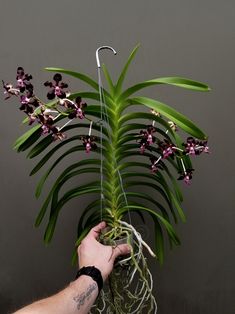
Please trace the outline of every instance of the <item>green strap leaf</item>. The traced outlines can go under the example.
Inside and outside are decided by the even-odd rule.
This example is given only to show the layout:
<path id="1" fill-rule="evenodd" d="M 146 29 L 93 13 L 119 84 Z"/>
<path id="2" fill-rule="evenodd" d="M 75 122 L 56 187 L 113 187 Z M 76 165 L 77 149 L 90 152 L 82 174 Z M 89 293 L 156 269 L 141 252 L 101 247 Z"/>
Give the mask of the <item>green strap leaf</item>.
<path id="1" fill-rule="evenodd" d="M 179 202 L 183 202 L 183 195 L 178 183 L 178 182 L 175 178 L 171 173 L 168 168 L 163 162 L 162 165 L 163 168 L 167 174 L 173 185 L 176 196 L 179 201 Z"/>
<path id="2" fill-rule="evenodd" d="M 132 120 L 140 119 L 144 119 L 149 120 L 146 124 L 142 124 L 142 129 L 146 129 L 146 126 L 150 124 L 154 121 L 158 124 L 162 125 L 165 129 L 164 131 L 159 128 L 155 127 L 156 129 L 156 134 L 159 133 L 166 138 L 171 141 L 172 141 L 168 133 L 174 138 L 174 133 L 176 132 L 173 132 L 170 126 L 166 121 L 161 118 L 154 115 L 150 113 L 139 112 L 135 112 L 133 113 L 129 113 L 124 115 L 120 118 L 119 122 L 120 128 L 119 126 L 119 131 L 121 134 L 123 129 L 126 130 L 126 127 L 130 125 L 132 125 L 133 121 Z M 124 125 L 122 125 L 126 122 L 128 122 L 131 124 Z"/>
<path id="3" fill-rule="evenodd" d="M 170 189 L 166 183 L 163 176 L 160 173 L 155 175 L 147 173 L 143 173 L 137 172 L 139 173 L 132 172 L 128 172 L 126 173 L 122 173 L 122 176 L 124 179 L 129 177 L 133 177 L 137 176 L 147 178 L 155 181 L 159 183 L 162 187 L 162 188 L 159 187 L 157 188 L 151 185 L 153 184 L 149 182 L 140 182 L 141 184 L 150 186 L 158 190 L 163 197 L 167 202 L 175 221 L 177 224 L 177 218 L 174 209 L 173 204 L 174 204 L 182 220 L 185 221 L 185 217 L 182 209 L 179 203 Z M 138 182 L 137 185 L 139 185 Z"/>
<path id="4" fill-rule="evenodd" d="M 199 139 L 206 140 L 207 136 L 190 120 L 185 116 L 178 112 L 176 110 L 169 106 L 156 100 L 145 97 L 136 97 L 128 100 L 131 103 L 138 104 L 142 104 L 159 112 L 166 117 L 174 122 L 182 129 L 186 132 Z"/>
<path id="5" fill-rule="evenodd" d="M 81 136 L 81 135 L 79 136 L 75 136 L 61 142 L 56 146 L 52 148 L 52 150 L 47 153 L 38 163 L 33 169 L 30 174 L 31 175 L 35 174 L 36 172 L 40 170 L 43 165 L 48 161 L 57 150 L 65 145 L 71 141 L 79 139 Z M 77 145 L 77 146 L 72 148 L 66 152 L 61 156 L 60 155 L 59 161 L 63 159 L 67 155 L 76 151 L 84 150 L 84 146 L 82 145 Z M 83 124 L 77 124 L 79 125 L 72 125 L 67 127 L 71 129 L 74 128 L 84 127 L 81 125 Z M 99 153 L 100 151 L 100 149 L 98 147 L 97 149 L 92 152 Z"/>
<path id="6" fill-rule="evenodd" d="M 37 198 L 40 194 L 44 184 L 46 180 L 52 171 L 58 164 L 61 161 L 67 156 L 72 153 L 84 150 L 83 144 L 72 148 L 67 151 L 58 158 L 47 171 L 41 179 L 37 187 L 36 192 L 36 196 Z M 44 157 L 34 169 L 33 168 L 34 173 L 40 169 L 45 161 L 44 159 Z M 99 153 L 98 152 L 97 149 L 95 152 Z"/>
<path id="7" fill-rule="evenodd" d="M 47 153 L 38 163 L 32 170 L 30 174 L 30 176 L 33 175 L 38 172 L 41 168 L 41 167 L 45 165 L 45 164 L 59 148 L 62 147 L 64 142 L 62 142 L 59 144 Z M 84 146 L 82 145 L 77 145 L 77 146 L 70 149 L 60 156 L 57 160 L 53 165 L 51 170 L 54 169 L 54 168 L 58 163 L 60 161 L 65 157 L 70 154 L 74 152 L 80 151 L 84 150 Z"/>
<path id="8" fill-rule="evenodd" d="M 34 142 L 40 137 L 41 133 L 40 128 L 42 126 L 38 125 L 36 125 L 32 127 L 26 132 L 16 140 L 13 146 L 13 148 L 17 150 L 17 151 L 21 151 L 25 149 L 24 148 L 23 144 L 28 140 L 32 139 L 33 136 L 33 142 Z"/>
<path id="9" fill-rule="evenodd" d="M 161 162 L 161 165 L 167 174 L 171 181 L 173 185 L 175 192 L 177 198 L 180 203 L 184 200 L 183 199 L 182 193 L 177 182 L 173 176 L 170 172 L 168 168 L 165 164 L 166 163 Z M 131 161 L 133 162 L 123 162 L 119 167 L 119 169 L 120 171 L 129 167 L 139 167 L 144 168 L 150 170 L 150 165 L 146 163 L 140 162 L 135 162 Z M 166 181 L 163 176 L 164 172 L 162 173 L 161 171 L 162 181 L 163 179 L 166 185 L 167 185 Z M 175 165 L 174 161 L 170 158 L 171 159 L 167 159 L 173 163 L 173 166 L 176 166 Z M 159 175 L 159 174 L 160 173 L 156 174 Z"/>
<path id="10" fill-rule="evenodd" d="M 50 218 L 45 232 L 44 239 L 45 243 L 49 243 L 51 240 L 53 236 L 56 224 L 60 210 L 69 200 L 75 197 L 92 193 L 100 193 L 100 186 L 96 184 L 100 183 L 99 182 L 95 182 L 92 184 L 90 183 L 83 186 L 80 186 L 67 192 L 60 200 L 57 205 L 52 216 Z"/>
<path id="11" fill-rule="evenodd" d="M 150 153 L 146 151 L 144 153 L 140 153 L 140 151 L 134 150 L 133 151 L 129 150 L 130 151 L 125 151 L 121 152 L 120 156 L 117 159 L 118 164 L 124 161 L 123 160 L 123 159 L 128 158 L 134 156 L 142 157 L 143 158 L 147 157 L 149 158 L 153 156 L 152 153 Z M 180 169 L 176 162 L 171 158 L 167 158 L 166 161 L 170 163 L 178 172 Z M 157 153 L 160 154 L 160 151 L 154 147 L 151 147 L 151 149 L 152 151 Z M 161 164 L 162 164 L 162 161 L 158 162 Z M 130 162 L 133 163 L 135 162 Z"/>
<path id="12" fill-rule="evenodd" d="M 129 67 L 132 61 L 135 56 L 138 49 L 140 45 L 138 44 L 133 50 L 130 55 L 121 73 L 117 83 L 116 86 L 116 90 L 117 96 L 121 91 L 123 82 L 127 73 Z"/>
<path id="13" fill-rule="evenodd" d="M 46 67 L 45 69 L 46 71 L 62 73 L 66 74 L 73 77 L 77 78 L 86 83 L 92 87 L 96 90 L 98 91 L 99 89 L 99 85 L 92 79 L 88 76 L 84 74 L 78 72 L 70 71 L 72 70 L 67 70 L 62 68 L 50 67 Z"/>
<path id="14" fill-rule="evenodd" d="M 78 177 L 82 174 L 93 173 L 98 173 L 100 172 L 100 168 L 94 167 L 88 167 L 80 169 L 67 173 L 57 184 L 53 186 L 53 192 L 52 196 L 51 207 L 50 216 L 52 216 L 56 207 L 57 206 L 59 193 L 61 189 L 67 181 L 74 177 Z"/>
<path id="15" fill-rule="evenodd" d="M 186 218 L 182 208 L 179 201 L 172 192 L 168 186 L 167 182 L 165 181 L 164 177 L 161 172 L 158 172 L 157 174 L 159 177 L 160 178 L 160 182 L 163 182 L 163 186 L 165 186 L 165 190 L 167 191 L 168 196 L 171 200 L 172 202 L 175 206 L 182 221 L 185 222 L 186 220 Z"/>
<path id="16" fill-rule="evenodd" d="M 92 210 L 96 209 L 98 206 L 100 210 L 100 204 L 101 200 L 99 199 L 97 199 L 93 201 L 87 206 L 86 207 L 83 211 L 83 212 L 80 217 L 79 220 L 77 228 L 77 232 L 78 238 L 81 233 L 83 229 L 83 226 L 84 220 L 87 214 Z"/>
<path id="17" fill-rule="evenodd" d="M 102 69 L 105 77 L 108 84 L 111 96 L 115 95 L 114 94 L 114 92 L 115 88 L 110 75 L 108 70 L 105 64 L 102 64 Z"/>
<path id="18" fill-rule="evenodd" d="M 29 158 L 33 158 L 37 156 L 42 152 L 47 149 L 49 145 L 53 143 L 54 141 L 52 134 L 50 134 L 45 137 L 30 150 L 27 156 Z"/>
<path id="19" fill-rule="evenodd" d="M 127 133 L 133 130 L 140 130 L 142 128 L 146 127 L 146 125 L 139 123 L 131 123 L 133 124 L 129 124 L 124 126 L 120 129 L 118 130 L 117 134 L 117 138 L 121 140 L 124 135 L 127 135 Z"/>
<path id="20" fill-rule="evenodd" d="M 157 219 L 154 219 L 154 223 L 155 227 L 154 226 L 155 236 L 155 247 L 156 255 L 158 259 L 160 264 L 162 265 L 164 261 L 164 239 L 162 229 L 160 224 Z"/>
<path id="21" fill-rule="evenodd" d="M 186 78 L 180 77 L 162 77 L 164 78 L 159 78 L 145 81 L 141 83 L 139 83 L 129 88 L 125 91 L 124 91 L 120 97 L 122 100 L 126 99 L 131 95 L 140 90 L 147 87 L 155 85 L 160 85 L 162 84 L 171 85 L 191 90 L 199 91 L 204 92 L 210 91 L 210 89 L 206 84 Z"/>
<path id="22" fill-rule="evenodd" d="M 139 133 L 129 133 L 128 135 L 124 136 L 118 140 L 117 145 L 117 146 L 121 146 L 121 145 L 131 141 L 136 141 L 139 137 Z"/>
<path id="23" fill-rule="evenodd" d="M 66 168 L 62 173 L 57 179 L 52 187 L 43 204 L 38 215 L 36 220 L 35 225 L 37 228 L 39 226 L 44 216 L 51 200 L 53 194 L 56 188 L 59 183 L 64 177 L 68 173 L 73 170 L 80 167 L 92 164 L 98 165 L 100 164 L 100 160 L 96 159 L 90 159 L 86 160 L 82 160 Z M 36 195 L 37 199 L 40 196 L 45 180 L 48 175 L 48 171 L 40 180 L 36 190 Z"/>
<path id="24" fill-rule="evenodd" d="M 175 220 L 175 215 L 174 210 L 172 206 L 171 202 L 168 197 L 164 190 L 162 188 L 155 184 L 154 183 L 142 181 L 138 180 L 139 181 L 125 181 L 124 187 L 125 186 L 127 188 L 139 185 L 143 186 L 147 186 L 152 188 L 160 193 L 165 200 L 171 210 L 172 214 Z"/>
<path id="25" fill-rule="evenodd" d="M 141 206 L 130 205 L 125 207 L 124 207 L 120 210 L 119 214 L 124 214 L 125 212 L 132 211 L 140 211 L 148 213 L 154 218 L 155 218 L 161 222 L 164 226 L 169 235 L 172 239 L 175 245 L 179 245 L 180 243 L 180 241 L 172 225 L 164 218 L 153 210 L 149 208 Z"/>
<path id="26" fill-rule="evenodd" d="M 143 199 L 148 201 L 156 206 L 161 212 L 164 218 L 170 223 L 170 219 L 166 209 L 157 201 L 147 194 L 146 193 L 138 192 L 125 192 L 125 194 L 127 197 L 127 198 L 131 197 Z M 129 205 L 129 202 L 128 203 Z"/>

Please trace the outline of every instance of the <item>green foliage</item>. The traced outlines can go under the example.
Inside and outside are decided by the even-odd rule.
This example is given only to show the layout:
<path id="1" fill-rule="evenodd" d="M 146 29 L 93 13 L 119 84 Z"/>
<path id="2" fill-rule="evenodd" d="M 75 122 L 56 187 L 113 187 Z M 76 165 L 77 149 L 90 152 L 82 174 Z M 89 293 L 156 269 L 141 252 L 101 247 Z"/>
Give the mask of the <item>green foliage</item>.
<path id="1" fill-rule="evenodd" d="M 102 148 L 104 158 L 103 162 L 104 182 L 103 186 L 104 200 L 103 218 L 113 227 L 118 220 L 130 212 L 137 212 L 144 220 L 144 215 L 150 215 L 155 227 L 156 253 L 161 264 L 164 259 L 164 233 L 165 231 L 171 245 L 179 245 L 180 241 L 172 225 L 180 219 L 185 222 L 185 217 L 181 204 L 183 200 L 182 193 L 174 174 L 182 171 L 182 163 L 178 160 L 167 159 L 165 163 L 161 163 L 162 170 L 156 173 L 151 173 L 148 159 L 154 153 L 159 153 L 158 149 L 153 146 L 151 151 L 147 150 L 141 155 L 137 141 L 140 129 L 145 129 L 150 120 L 155 121 L 157 133 L 161 138 L 174 143 L 180 148 L 183 142 L 180 136 L 168 124 L 168 120 L 175 122 L 177 126 L 188 134 L 202 140 L 208 137 L 189 119 L 171 107 L 159 101 L 145 97 L 130 97 L 136 92 L 146 87 L 165 84 L 197 91 L 208 91 L 209 87 L 202 83 L 179 77 L 168 77 L 149 80 L 135 85 L 125 90 L 122 89 L 123 83 L 130 65 L 138 49 L 138 45 L 132 52 L 115 85 L 112 80 L 107 68 L 103 65 L 103 70 L 110 91 L 104 90 L 106 111 L 104 115 L 105 122 L 103 126 L 103 140 L 96 136 L 98 158 L 91 158 L 83 152 L 79 154 L 81 159 L 75 163 L 71 163 L 58 177 L 54 179 L 54 183 L 45 199 L 34 225 L 39 226 L 48 210 L 49 216 L 44 238 L 46 243 L 51 242 L 59 214 L 65 204 L 71 199 L 90 194 L 97 195 L 84 210 L 80 209 L 80 217 L 77 230 L 77 244 L 79 244 L 90 228 L 100 220 L 101 201 L 99 195 L 101 191 L 100 181 L 96 180 L 100 170 L 100 152 Z M 36 190 L 36 197 L 39 198 L 49 176 L 53 175 L 53 171 L 61 161 L 71 154 L 85 150 L 80 140 L 80 129 L 89 128 L 89 123 L 80 122 L 66 126 L 64 130 L 69 134 L 70 130 L 77 130 L 79 134 L 55 144 L 51 135 L 40 138 L 40 125 L 34 126 L 16 141 L 14 147 L 18 152 L 29 150 L 28 157 L 32 158 L 44 154 L 32 170 L 30 176 L 42 170 L 46 165 L 50 165 L 41 177 Z M 95 91 L 79 92 L 71 95 L 70 99 L 80 96 L 97 102 L 89 105 L 84 111 L 87 118 L 94 120 L 93 129 L 99 132 L 101 127 L 97 122 L 101 116 L 99 101 L 99 87 L 98 83 L 85 74 L 58 68 L 47 68 L 45 70 L 67 74 L 84 82 Z M 61 190 L 65 184 L 76 177 L 79 184 L 62 194 Z M 96 179 L 86 184 L 81 184 L 80 176 L 88 173 L 93 173 Z M 158 116 L 138 110 L 140 105 L 157 111 L 162 115 Z M 188 168 L 192 168 L 189 156 L 182 156 L 184 163 Z M 120 181 L 120 174 L 122 179 L 128 206 L 126 203 Z M 128 107 L 137 105 L 135 112 L 127 112 Z M 52 162 L 53 156 L 57 156 L 56 160 Z M 138 185 L 139 191 L 135 190 Z M 65 115 L 59 118 L 64 119 Z M 66 144 L 70 144 L 69 149 Z M 133 157 L 137 158 L 134 162 Z"/>

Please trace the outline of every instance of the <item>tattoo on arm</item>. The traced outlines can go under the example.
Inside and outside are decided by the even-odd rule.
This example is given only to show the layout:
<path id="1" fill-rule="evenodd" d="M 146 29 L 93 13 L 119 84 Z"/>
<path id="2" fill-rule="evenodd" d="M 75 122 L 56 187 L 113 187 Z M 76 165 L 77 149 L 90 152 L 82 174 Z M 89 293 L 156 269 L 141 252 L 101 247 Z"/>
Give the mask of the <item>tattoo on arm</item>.
<path id="1" fill-rule="evenodd" d="M 94 283 L 90 285 L 89 286 L 86 291 L 82 293 L 77 295 L 78 296 L 73 297 L 73 299 L 76 303 L 77 304 L 77 308 L 78 310 L 80 309 L 83 304 L 84 306 L 85 301 L 90 299 L 92 292 L 97 289 L 97 285 L 98 284 Z"/>

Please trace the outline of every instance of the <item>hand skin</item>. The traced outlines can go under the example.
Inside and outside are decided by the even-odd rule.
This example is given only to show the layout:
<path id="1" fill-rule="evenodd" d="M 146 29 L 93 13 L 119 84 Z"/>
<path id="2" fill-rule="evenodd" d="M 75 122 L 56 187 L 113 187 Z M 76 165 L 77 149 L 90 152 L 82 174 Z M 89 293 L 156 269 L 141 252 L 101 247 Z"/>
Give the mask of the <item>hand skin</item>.
<path id="1" fill-rule="evenodd" d="M 59 314 L 87 314 L 94 303 L 98 295 L 98 289 L 97 284 L 90 276 L 82 275 L 76 280 L 70 283 L 68 287 L 56 294 L 45 299 L 37 301 L 14 313 L 15 314 L 48 314 L 52 313 Z M 118 256 L 130 253 L 130 247 L 126 244 L 121 244 L 114 248 L 111 246 L 104 245 L 98 242 L 97 239 L 102 229 L 106 226 L 106 222 L 102 222 L 91 229 L 78 248 L 79 268 L 90 266 L 94 266 L 100 270 L 104 281 L 107 279 L 113 268 L 114 262 Z"/>

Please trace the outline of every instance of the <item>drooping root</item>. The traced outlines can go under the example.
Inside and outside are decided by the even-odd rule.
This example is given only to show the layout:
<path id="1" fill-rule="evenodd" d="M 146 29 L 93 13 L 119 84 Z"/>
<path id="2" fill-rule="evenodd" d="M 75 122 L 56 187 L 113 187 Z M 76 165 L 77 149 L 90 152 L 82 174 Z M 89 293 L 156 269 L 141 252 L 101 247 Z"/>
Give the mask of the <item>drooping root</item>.
<path id="1" fill-rule="evenodd" d="M 118 260 L 115 264 L 114 269 L 105 288 L 101 293 L 97 302 L 93 307 L 90 313 L 124 314 L 157 313 L 157 304 L 153 292 L 153 280 L 147 264 L 146 258 L 143 253 L 143 247 L 145 247 L 151 256 L 155 256 L 155 255 L 149 246 L 145 243 L 140 234 L 132 225 L 120 220 L 118 222 L 120 225 L 118 232 L 114 234 L 118 237 L 126 235 L 127 239 L 127 243 L 131 245 L 132 251 L 129 257 Z"/>

